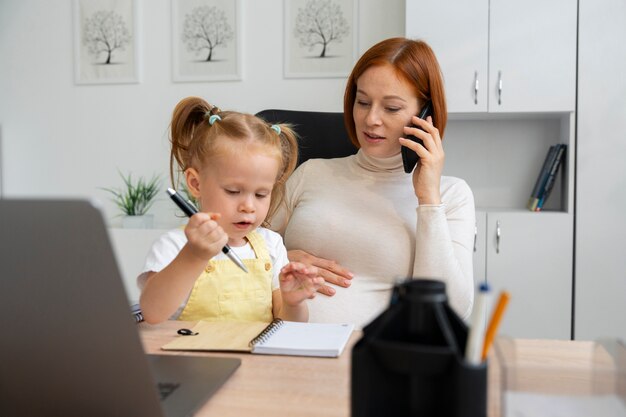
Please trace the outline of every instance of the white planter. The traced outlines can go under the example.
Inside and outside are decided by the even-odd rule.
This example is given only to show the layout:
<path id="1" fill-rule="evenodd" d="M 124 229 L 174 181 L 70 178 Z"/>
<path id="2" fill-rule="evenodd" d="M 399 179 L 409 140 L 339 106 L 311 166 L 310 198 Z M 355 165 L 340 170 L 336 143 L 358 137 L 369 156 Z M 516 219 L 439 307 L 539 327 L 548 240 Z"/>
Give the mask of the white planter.
<path id="1" fill-rule="evenodd" d="M 130 229 L 149 229 L 153 228 L 153 214 L 147 214 L 146 215 L 134 216 L 124 216 L 122 220 L 122 224 L 123 228 Z"/>

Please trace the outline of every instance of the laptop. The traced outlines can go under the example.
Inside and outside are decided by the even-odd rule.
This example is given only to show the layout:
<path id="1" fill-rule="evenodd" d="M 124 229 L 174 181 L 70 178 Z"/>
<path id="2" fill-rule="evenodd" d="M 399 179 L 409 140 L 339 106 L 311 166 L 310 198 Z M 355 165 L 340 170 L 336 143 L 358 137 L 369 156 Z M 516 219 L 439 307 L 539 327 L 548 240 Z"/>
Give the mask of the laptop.
<path id="1" fill-rule="evenodd" d="M 101 211 L 91 202 L 84 200 L 0 200 L 0 368 L 0 416 L 82 416 L 162 416 L 175 417 L 191 415 L 210 398 L 240 365 L 240 360 L 235 358 L 148 355 L 144 353 L 134 319 L 132 315 Z"/>

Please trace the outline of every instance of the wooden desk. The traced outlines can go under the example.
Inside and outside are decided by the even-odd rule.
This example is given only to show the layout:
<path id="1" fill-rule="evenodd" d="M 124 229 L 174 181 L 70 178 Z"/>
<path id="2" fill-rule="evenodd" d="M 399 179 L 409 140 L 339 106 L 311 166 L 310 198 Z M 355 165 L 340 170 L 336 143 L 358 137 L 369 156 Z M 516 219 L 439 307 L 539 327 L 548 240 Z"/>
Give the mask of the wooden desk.
<path id="1" fill-rule="evenodd" d="M 197 413 L 198 417 L 221 416 L 301 416 L 306 417 L 327 416 L 350 417 L 350 376 L 352 347 L 362 334 L 355 331 L 340 358 L 315 358 L 226 353 L 170 352 L 163 351 L 159 348 L 175 337 L 178 328 L 193 327 L 193 322 L 170 321 L 155 326 L 143 323 L 139 325 L 141 337 L 146 353 L 236 357 L 242 360 L 241 366 L 217 393 Z M 523 352 L 523 360 L 519 365 L 547 365 L 564 369 L 590 371 L 594 346 L 593 342 L 581 342 L 546 340 L 514 340 L 519 352 Z M 500 417 L 500 371 L 493 348 L 489 358 L 488 416 Z M 564 384 L 585 384 L 585 372 L 578 372 L 574 378 L 569 375 L 553 378 L 548 382 L 562 388 Z"/>
<path id="2" fill-rule="evenodd" d="M 240 358 L 242 362 L 240 367 L 217 393 L 197 413 L 197 417 L 222 416 L 235 416 L 239 417 L 254 416 L 301 416 L 306 417 L 327 416 L 350 417 L 350 354 L 353 344 L 359 339 L 360 334 L 354 333 L 341 356 L 337 358 L 312 358 L 228 353 L 168 352 L 160 350 L 160 347 L 175 337 L 177 329 L 185 327 L 190 328 L 194 323 L 175 321 L 170 321 L 157 325 L 140 324 L 140 333 L 144 348 L 147 353 L 234 357 Z"/>

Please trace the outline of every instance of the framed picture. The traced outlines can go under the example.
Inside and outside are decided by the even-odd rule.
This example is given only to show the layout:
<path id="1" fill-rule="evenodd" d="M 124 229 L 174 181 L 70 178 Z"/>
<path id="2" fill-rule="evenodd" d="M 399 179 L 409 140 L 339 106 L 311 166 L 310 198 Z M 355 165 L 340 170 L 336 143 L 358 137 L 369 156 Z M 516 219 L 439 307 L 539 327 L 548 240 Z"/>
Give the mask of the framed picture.
<path id="1" fill-rule="evenodd" d="M 138 39 L 139 35 L 138 12 L 138 0 L 74 0 L 74 28 L 75 84 L 139 83 Z"/>
<path id="2" fill-rule="evenodd" d="M 284 76 L 288 78 L 346 77 L 351 70 L 357 56 L 357 27 L 358 13 L 356 0 L 284 0 L 284 66 Z"/>
<path id="3" fill-rule="evenodd" d="M 178 82 L 241 80 L 241 41 L 242 37 L 241 22 L 241 0 L 172 0 L 172 45 L 173 67 L 173 81 Z"/>

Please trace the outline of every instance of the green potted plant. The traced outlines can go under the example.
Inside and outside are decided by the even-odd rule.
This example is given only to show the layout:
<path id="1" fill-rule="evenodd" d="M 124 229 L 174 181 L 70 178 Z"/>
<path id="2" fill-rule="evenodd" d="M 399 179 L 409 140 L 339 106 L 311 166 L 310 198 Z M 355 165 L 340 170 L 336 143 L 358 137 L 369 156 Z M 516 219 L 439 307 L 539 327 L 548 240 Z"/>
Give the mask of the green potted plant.
<path id="1" fill-rule="evenodd" d="M 126 176 L 120 172 L 125 185 L 124 189 L 102 188 L 113 195 L 112 199 L 121 211 L 123 216 L 122 225 L 126 228 L 151 228 L 153 223 L 153 216 L 147 213 L 151 206 L 152 206 L 160 188 L 160 180 L 159 176 L 155 175 L 148 181 L 140 177 L 134 182 L 130 173 Z"/>

